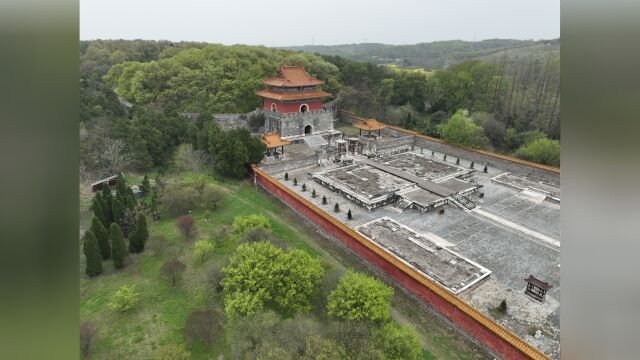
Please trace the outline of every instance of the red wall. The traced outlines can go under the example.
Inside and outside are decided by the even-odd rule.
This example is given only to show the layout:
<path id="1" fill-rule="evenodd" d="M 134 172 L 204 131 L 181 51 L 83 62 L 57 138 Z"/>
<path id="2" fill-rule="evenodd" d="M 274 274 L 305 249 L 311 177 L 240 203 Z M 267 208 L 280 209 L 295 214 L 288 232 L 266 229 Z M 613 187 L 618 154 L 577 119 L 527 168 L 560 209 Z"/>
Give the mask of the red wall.
<path id="1" fill-rule="evenodd" d="M 324 105 L 322 101 L 318 100 L 308 101 L 292 102 L 284 103 L 276 100 L 268 99 L 264 98 L 263 103 L 265 109 L 271 110 L 271 104 L 275 102 L 278 112 L 288 113 L 293 112 L 299 112 L 300 106 L 303 104 L 307 104 L 310 111 L 315 110 L 323 109 Z"/>
<path id="2" fill-rule="evenodd" d="M 506 359 L 532 359 L 495 332 L 472 317 L 447 300 L 436 293 L 367 247 L 337 226 L 318 214 L 301 201 L 271 182 L 270 179 L 256 172 L 256 182 L 264 188 L 294 208 L 301 214 L 308 218 L 330 234 L 338 239 L 355 251 L 362 257 L 382 270 L 389 276 L 394 279 L 456 324 L 463 330 Z M 547 359 L 543 354 L 534 358 Z"/>

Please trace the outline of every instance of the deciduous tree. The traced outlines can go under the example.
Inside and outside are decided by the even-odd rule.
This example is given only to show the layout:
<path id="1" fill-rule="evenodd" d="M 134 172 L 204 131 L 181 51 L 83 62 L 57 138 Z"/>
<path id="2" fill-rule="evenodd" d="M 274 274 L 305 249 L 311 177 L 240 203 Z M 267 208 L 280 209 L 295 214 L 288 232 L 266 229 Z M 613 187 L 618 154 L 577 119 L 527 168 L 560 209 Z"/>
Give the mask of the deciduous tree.
<path id="1" fill-rule="evenodd" d="M 328 315 L 347 320 L 362 320 L 381 321 L 389 319 L 389 308 L 393 290 L 378 280 L 363 274 L 349 271 L 340 281 L 336 289 L 329 294 L 327 307 L 328 309 Z"/>

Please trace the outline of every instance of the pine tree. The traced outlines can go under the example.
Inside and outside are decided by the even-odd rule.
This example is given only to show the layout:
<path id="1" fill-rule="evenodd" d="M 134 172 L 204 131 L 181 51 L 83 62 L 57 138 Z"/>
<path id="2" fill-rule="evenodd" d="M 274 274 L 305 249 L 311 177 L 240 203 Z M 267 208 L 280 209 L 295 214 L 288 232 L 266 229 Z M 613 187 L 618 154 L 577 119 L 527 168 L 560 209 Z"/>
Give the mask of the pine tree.
<path id="1" fill-rule="evenodd" d="M 340 213 L 340 208 L 338 203 L 335 203 L 334 210 L 334 212 L 338 213 L 339 211 Z"/>
<path id="2" fill-rule="evenodd" d="M 347 215 L 348 220 L 352 220 L 352 213 L 350 209 L 349 208 Z"/>
<path id="3" fill-rule="evenodd" d="M 301 188 L 304 193 L 307 189 L 306 186 L 306 183 L 303 183 L 302 188 Z"/>
<path id="4" fill-rule="evenodd" d="M 124 210 L 123 206 L 120 199 L 118 197 L 114 197 L 112 201 L 112 205 L 113 223 L 119 224 L 120 220 L 122 217 Z"/>
<path id="5" fill-rule="evenodd" d="M 293 181 L 293 185 L 296 186 L 297 186 L 298 182 L 297 183 L 297 178 L 294 178 Z"/>
<path id="6" fill-rule="evenodd" d="M 312 190 L 312 198 L 316 198 L 317 196 L 315 188 Z"/>
<path id="7" fill-rule="evenodd" d="M 139 188 L 143 194 L 147 194 L 151 189 L 150 181 L 149 180 L 148 175 L 145 174 L 145 175 L 141 184 Z"/>
<path id="8" fill-rule="evenodd" d="M 98 218 L 105 228 L 111 224 L 105 216 L 104 212 L 103 207 L 98 199 L 97 195 L 92 202 L 91 208 L 94 212 L 94 216 Z"/>
<path id="9" fill-rule="evenodd" d="M 435 153 L 435 152 L 433 149 L 431 155 L 433 157 Z"/>
<path id="10" fill-rule="evenodd" d="M 456 161 L 456 165 L 460 165 L 460 161 L 459 156 Z"/>
<path id="11" fill-rule="evenodd" d="M 288 172 L 286 172 L 284 178 L 286 182 L 287 180 L 288 182 L 289 178 Z"/>
<path id="12" fill-rule="evenodd" d="M 124 260 L 127 255 L 127 250 L 120 227 L 117 223 L 113 223 L 110 227 L 110 231 L 109 236 L 112 246 L 112 257 L 115 268 L 120 269 L 124 267 Z"/>
<path id="13" fill-rule="evenodd" d="M 86 268 L 85 272 L 89 277 L 93 277 L 98 275 L 103 272 L 102 263 L 102 257 L 100 253 L 100 249 L 97 241 L 95 236 L 91 230 L 86 230 L 83 241 L 83 251 L 85 255 L 86 259 Z"/>
<path id="14" fill-rule="evenodd" d="M 445 153 L 444 155 L 444 161 L 448 160 L 447 159 L 447 155 Z"/>
<path id="15" fill-rule="evenodd" d="M 126 200 L 126 207 L 131 210 L 134 209 L 137 204 L 137 201 L 132 189 L 130 188 L 132 187 L 127 187 L 126 189 L 127 193 Z"/>
<path id="16" fill-rule="evenodd" d="M 489 172 L 488 171 L 488 169 L 487 165 L 485 165 L 483 171 L 485 173 Z"/>
<path id="17" fill-rule="evenodd" d="M 129 252 L 142 252 L 149 235 L 146 221 L 146 217 L 142 214 L 139 214 L 138 217 L 135 230 L 129 239 Z"/>
<path id="18" fill-rule="evenodd" d="M 97 240 L 102 258 L 102 259 L 106 260 L 111 258 L 111 247 L 109 243 L 109 237 L 106 229 L 95 215 L 92 219 L 91 230 Z"/>
<path id="19" fill-rule="evenodd" d="M 102 198 L 104 206 L 103 205 L 103 210 L 105 217 L 107 220 L 109 224 L 105 225 L 105 229 L 106 228 L 113 222 L 112 205 L 113 196 L 111 195 L 111 191 L 109 187 L 105 184 L 102 189 Z"/>
<path id="20" fill-rule="evenodd" d="M 117 174 L 116 192 L 116 196 L 120 198 L 121 198 L 126 195 L 127 191 L 126 190 L 126 186 L 124 177 L 122 173 Z"/>
<path id="21" fill-rule="evenodd" d="M 327 201 L 326 196 L 323 196 L 322 200 L 322 204 L 325 205 L 327 204 Z"/>
<path id="22" fill-rule="evenodd" d="M 472 161 L 470 167 L 472 169 L 474 169 L 475 163 L 474 165 L 474 161 Z"/>

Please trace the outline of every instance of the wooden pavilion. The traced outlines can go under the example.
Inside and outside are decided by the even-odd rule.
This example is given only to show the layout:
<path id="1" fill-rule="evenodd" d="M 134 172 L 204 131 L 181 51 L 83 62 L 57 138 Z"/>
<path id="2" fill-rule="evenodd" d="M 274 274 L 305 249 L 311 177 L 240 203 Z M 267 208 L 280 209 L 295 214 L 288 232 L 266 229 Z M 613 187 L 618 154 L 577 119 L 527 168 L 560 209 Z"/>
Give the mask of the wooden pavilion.
<path id="1" fill-rule="evenodd" d="M 360 130 L 360 135 L 362 135 L 362 130 L 368 131 L 368 135 L 370 138 L 372 130 L 373 131 L 378 131 L 378 137 L 382 136 L 381 135 L 381 130 L 387 127 L 388 126 L 382 123 L 381 123 L 374 119 L 366 119 L 363 121 L 358 122 L 352 125 Z"/>
<path id="2" fill-rule="evenodd" d="M 277 151 L 279 147 L 281 150 L 280 154 L 284 154 L 284 146 L 290 145 L 291 141 L 284 139 L 282 139 L 278 133 L 266 133 L 262 135 L 261 140 L 267 148 L 267 155 L 269 156 L 273 155 L 274 149 Z"/>
<path id="3" fill-rule="evenodd" d="M 531 274 L 527 279 L 523 279 L 527 282 L 527 288 L 526 286 L 525 294 L 541 302 L 543 302 L 547 291 L 553 286 L 536 278 Z"/>

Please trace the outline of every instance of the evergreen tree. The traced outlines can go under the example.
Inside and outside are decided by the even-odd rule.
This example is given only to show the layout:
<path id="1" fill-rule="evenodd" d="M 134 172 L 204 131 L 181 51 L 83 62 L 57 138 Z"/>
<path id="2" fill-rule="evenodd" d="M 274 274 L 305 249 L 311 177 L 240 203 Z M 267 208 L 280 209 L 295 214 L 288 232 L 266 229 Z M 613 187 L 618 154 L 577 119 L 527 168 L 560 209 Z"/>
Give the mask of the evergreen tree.
<path id="1" fill-rule="evenodd" d="M 115 223 L 119 224 L 120 220 L 122 217 L 124 210 L 123 206 L 120 199 L 118 197 L 114 197 L 112 201 L 112 205 L 113 223 Z"/>
<path id="2" fill-rule="evenodd" d="M 126 188 L 125 179 L 122 173 L 119 173 L 117 176 L 116 191 L 116 195 L 117 197 L 122 199 L 122 197 L 126 195 Z"/>
<path id="3" fill-rule="evenodd" d="M 150 181 L 149 180 L 148 175 L 145 174 L 145 175 L 141 184 L 139 188 L 143 194 L 147 194 L 151 189 Z"/>
<path id="4" fill-rule="evenodd" d="M 106 227 L 110 225 L 110 223 L 106 217 L 105 216 L 104 212 L 103 207 L 98 199 L 97 195 L 93 200 L 91 207 L 94 213 L 94 216 L 98 218 L 102 224 Z"/>
<path id="5" fill-rule="evenodd" d="M 323 196 L 322 200 L 322 204 L 325 205 L 327 204 L 327 201 L 326 196 Z"/>
<path id="6" fill-rule="evenodd" d="M 338 203 L 335 203 L 334 210 L 334 212 L 338 213 L 339 211 L 340 213 L 340 208 Z"/>
<path id="7" fill-rule="evenodd" d="M 289 178 L 288 172 L 286 172 L 284 178 L 286 182 L 287 180 L 288 182 Z"/>
<path id="8" fill-rule="evenodd" d="M 303 183 L 301 190 L 304 192 L 307 190 L 306 185 L 306 183 Z"/>
<path id="9" fill-rule="evenodd" d="M 120 269 L 124 267 L 124 260 L 127 255 L 127 250 L 120 227 L 117 223 L 113 223 L 110 227 L 110 231 L 109 236 L 112 246 L 112 257 L 115 268 Z"/>
<path id="10" fill-rule="evenodd" d="M 350 209 L 349 208 L 347 215 L 348 220 L 352 220 L 352 213 Z"/>
<path id="11" fill-rule="evenodd" d="M 98 244 L 95 236 L 91 230 L 86 230 L 83 241 L 83 249 L 86 259 L 86 273 L 89 277 L 93 277 L 98 275 L 103 272 L 102 263 L 102 258 Z"/>
<path id="12" fill-rule="evenodd" d="M 485 173 L 489 172 L 488 171 L 488 169 L 487 165 L 485 165 L 483 171 Z"/>
<path id="13" fill-rule="evenodd" d="M 447 159 L 447 154 L 444 154 L 444 161 L 448 160 Z"/>
<path id="14" fill-rule="evenodd" d="M 91 227 L 90 229 L 95 236 L 96 239 L 99 246 L 102 259 L 106 260 L 111 258 L 111 247 L 109 243 L 109 237 L 106 229 L 97 217 L 93 216 L 92 221 Z"/>
<path id="15" fill-rule="evenodd" d="M 460 161 L 459 156 L 456 160 L 456 165 L 459 165 L 460 163 Z"/>
<path id="16" fill-rule="evenodd" d="M 149 235 L 147 227 L 146 218 L 143 214 L 139 214 L 137 220 L 136 226 L 134 231 L 129 240 L 129 252 L 134 253 L 142 252 Z"/>
<path id="17" fill-rule="evenodd" d="M 127 193 L 126 200 L 126 208 L 129 209 L 133 210 L 137 204 L 137 201 L 134 194 L 132 189 L 130 188 L 132 187 L 127 187 L 126 189 Z"/>
<path id="18" fill-rule="evenodd" d="M 105 217 L 107 220 L 109 224 L 105 225 L 105 229 L 106 228 L 113 222 L 112 205 L 113 196 L 112 196 L 110 188 L 106 185 L 104 185 L 102 189 L 102 198 L 104 205 L 103 210 Z"/>
<path id="19" fill-rule="evenodd" d="M 293 185 L 296 186 L 297 186 L 298 182 L 297 183 L 297 178 L 294 178 L 293 181 Z"/>
<path id="20" fill-rule="evenodd" d="M 474 165 L 474 161 L 472 161 L 470 167 L 472 169 L 474 169 L 475 163 Z"/>
<path id="21" fill-rule="evenodd" d="M 312 190 L 312 198 L 316 198 L 317 196 L 315 188 Z"/>

